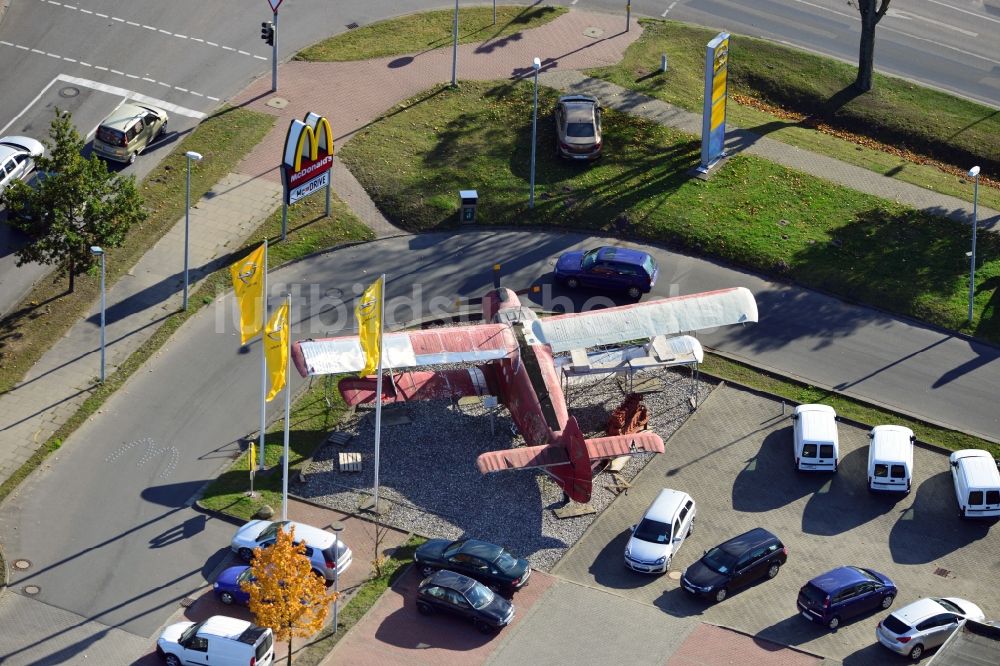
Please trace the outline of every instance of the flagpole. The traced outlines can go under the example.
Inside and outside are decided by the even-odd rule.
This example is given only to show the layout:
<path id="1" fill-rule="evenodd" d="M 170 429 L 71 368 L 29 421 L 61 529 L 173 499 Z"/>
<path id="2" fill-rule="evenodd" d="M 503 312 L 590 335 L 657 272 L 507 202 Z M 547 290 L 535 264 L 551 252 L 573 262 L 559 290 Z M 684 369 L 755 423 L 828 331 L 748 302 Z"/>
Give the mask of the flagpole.
<path id="1" fill-rule="evenodd" d="M 267 278 L 267 268 L 268 264 L 267 253 L 267 237 L 264 241 L 264 249 L 262 291 L 262 323 L 260 344 L 261 348 L 261 383 L 260 416 L 259 451 L 258 469 L 263 471 L 265 467 L 264 461 L 265 457 L 266 398 L 267 388 L 267 369 L 264 337 L 267 333 L 267 299 L 268 295 Z"/>
<path id="2" fill-rule="evenodd" d="M 374 495 L 373 512 L 379 514 L 378 502 L 379 480 L 380 440 L 381 413 L 382 403 L 382 383 L 383 361 L 385 354 L 383 346 L 384 314 L 384 307 L 386 295 L 385 274 L 382 274 L 381 279 L 382 283 L 380 291 L 380 303 L 378 349 L 379 351 L 375 401 L 376 401 L 375 436 L 374 483 Z"/>
<path id="3" fill-rule="evenodd" d="M 289 449 L 290 385 L 289 367 L 290 363 L 292 338 L 290 329 L 291 323 L 291 303 L 290 292 L 286 296 L 286 320 L 284 324 L 287 328 L 286 334 L 288 339 L 287 355 L 285 365 L 285 399 L 283 465 L 282 498 L 282 521 L 287 520 L 288 491 Z"/>

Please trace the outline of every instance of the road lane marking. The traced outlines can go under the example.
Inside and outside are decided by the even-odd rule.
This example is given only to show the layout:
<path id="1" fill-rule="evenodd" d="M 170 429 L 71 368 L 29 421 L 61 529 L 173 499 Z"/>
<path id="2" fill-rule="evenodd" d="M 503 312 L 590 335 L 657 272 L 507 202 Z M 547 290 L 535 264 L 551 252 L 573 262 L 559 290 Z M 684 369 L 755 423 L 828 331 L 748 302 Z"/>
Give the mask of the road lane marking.
<path id="1" fill-rule="evenodd" d="M 903 20 L 921 20 L 965 35 L 974 38 L 979 37 L 978 33 L 967 30 L 941 22 L 937 20 L 915 14 L 911 14 L 903 11 L 891 9 L 887 12 L 887 16 Z"/>
<path id="2" fill-rule="evenodd" d="M 171 113 L 200 120 L 206 117 L 205 113 L 142 94 L 131 90 L 83 78 L 60 74 L 54 79 L 78 86 L 89 88 L 117 96 L 142 102 L 164 109 Z"/>
<path id="3" fill-rule="evenodd" d="M 23 115 L 27 112 L 28 109 L 35 105 L 55 82 L 60 79 L 57 77 L 51 80 L 28 105 L 23 108 L 11 121 L 0 130 L 0 135 L 6 134 L 7 129 Z"/>
<path id="4" fill-rule="evenodd" d="M 226 46 L 220 46 L 219 44 L 202 39 L 176 33 L 150 25 L 142 24 L 129 20 L 115 16 L 110 16 L 106 14 L 51 0 L 39 0 L 44 4 L 49 4 L 70 10 L 93 15 L 135 27 L 141 27 L 145 29 L 179 39 L 190 40 L 231 51 L 260 60 L 267 60 L 270 58 L 263 56 L 254 54 Z"/>
<path id="5" fill-rule="evenodd" d="M 676 6 L 677 2 L 675 1 L 670 4 L 664 11 L 661 15 L 661 17 L 666 17 L 669 12 L 670 11 Z"/>
<path id="6" fill-rule="evenodd" d="M 929 2 L 960 12 L 973 16 L 977 20 L 984 20 L 996 23 L 1000 23 L 1000 19 L 998 19 L 948 4 L 939 0 L 928 0 Z"/>
<path id="7" fill-rule="evenodd" d="M 73 58 L 32 48 L 4 40 L 0 40 L 0 47 L 7 46 L 61 60 L 69 63 L 91 68 L 132 79 L 145 81 L 150 83 L 154 83 L 167 88 L 176 88 L 180 91 L 209 99 L 215 101 L 220 101 L 220 98 L 199 93 L 148 77 L 142 77 L 115 69 L 99 65 L 95 65 L 84 61 L 79 61 Z M 185 107 L 177 107 L 182 110 Z"/>

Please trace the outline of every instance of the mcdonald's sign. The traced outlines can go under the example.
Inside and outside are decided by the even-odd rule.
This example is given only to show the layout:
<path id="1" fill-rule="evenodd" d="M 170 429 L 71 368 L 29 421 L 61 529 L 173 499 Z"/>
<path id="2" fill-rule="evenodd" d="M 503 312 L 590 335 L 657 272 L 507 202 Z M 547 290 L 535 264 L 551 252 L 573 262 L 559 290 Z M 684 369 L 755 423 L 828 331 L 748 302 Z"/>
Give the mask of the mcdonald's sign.
<path id="1" fill-rule="evenodd" d="M 282 167 L 282 173 L 286 202 L 290 204 L 327 185 L 334 152 L 333 137 L 330 122 L 324 117 L 309 111 L 303 120 L 294 119 L 290 123 L 285 143 Z"/>

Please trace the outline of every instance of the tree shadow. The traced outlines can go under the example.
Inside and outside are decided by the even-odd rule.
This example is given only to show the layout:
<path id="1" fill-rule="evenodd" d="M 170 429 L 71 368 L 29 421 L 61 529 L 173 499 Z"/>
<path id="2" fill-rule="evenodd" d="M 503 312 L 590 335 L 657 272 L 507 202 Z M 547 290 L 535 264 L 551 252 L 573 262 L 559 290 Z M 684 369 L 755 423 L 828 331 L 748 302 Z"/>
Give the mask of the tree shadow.
<path id="1" fill-rule="evenodd" d="M 888 542 L 893 561 L 900 564 L 928 564 L 989 536 L 990 529 L 998 520 L 963 520 L 959 518 L 951 474 L 947 470 L 928 478 L 918 485 L 912 506 L 903 510 L 890 531 Z"/>
<path id="2" fill-rule="evenodd" d="M 748 128 L 734 128 L 733 132 L 728 133 L 726 144 L 727 149 L 738 151 L 744 150 L 772 132 L 790 127 L 799 127 L 813 129 L 822 123 L 830 122 L 840 110 L 863 94 L 856 89 L 853 84 L 849 84 L 836 93 L 817 104 L 812 104 L 808 116 L 798 121 L 788 121 L 778 120 L 772 121 Z M 800 108 L 808 103 L 801 99 L 790 102 L 792 108 Z M 763 84 L 761 80 L 756 84 Z"/>

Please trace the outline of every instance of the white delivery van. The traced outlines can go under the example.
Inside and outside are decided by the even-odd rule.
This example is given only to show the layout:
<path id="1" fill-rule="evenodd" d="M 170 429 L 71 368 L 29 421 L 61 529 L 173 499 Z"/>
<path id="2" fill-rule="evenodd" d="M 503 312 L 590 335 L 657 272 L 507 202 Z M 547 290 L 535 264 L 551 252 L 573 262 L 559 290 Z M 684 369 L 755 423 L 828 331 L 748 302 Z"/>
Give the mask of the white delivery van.
<path id="1" fill-rule="evenodd" d="M 968 449 L 954 452 L 949 457 L 950 466 L 959 507 L 960 516 L 964 518 L 1000 516 L 1000 471 L 996 462 L 987 451 L 978 449 Z"/>
<path id="2" fill-rule="evenodd" d="M 632 533 L 625 548 L 624 559 L 626 566 L 635 571 L 646 573 L 665 573 L 668 569 L 672 558 L 692 530 L 696 512 L 696 507 L 693 498 L 685 492 L 663 488 L 645 513 L 641 521 L 631 529 Z"/>
<path id="3" fill-rule="evenodd" d="M 913 470 L 913 445 L 916 437 L 909 428 L 891 425 L 881 425 L 873 428 L 868 435 L 870 440 L 868 462 L 868 487 L 870 491 L 910 492 Z"/>
<path id="4" fill-rule="evenodd" d="M 797 470 L 820 471 L 831 471 L 836 472 L 839 464 L 839 440 L 835 410 L 830 406 L 818 404 L 804 404 L 796 407 L 792 416 L 793 426 L 794 459 Z"/>
<path id="5" fill-rule="evenodd" d="M 166 627 L 157 641 L 157 651 L 169 666 L 179 666 L 189 664 L 208 664 L 212 666 L 271 666 L 274 658 L 273 635 L 270 628 L 257 626 L 247 621 L 225 616 L 213 616 L 202 622 L 180 622 Z"/>

